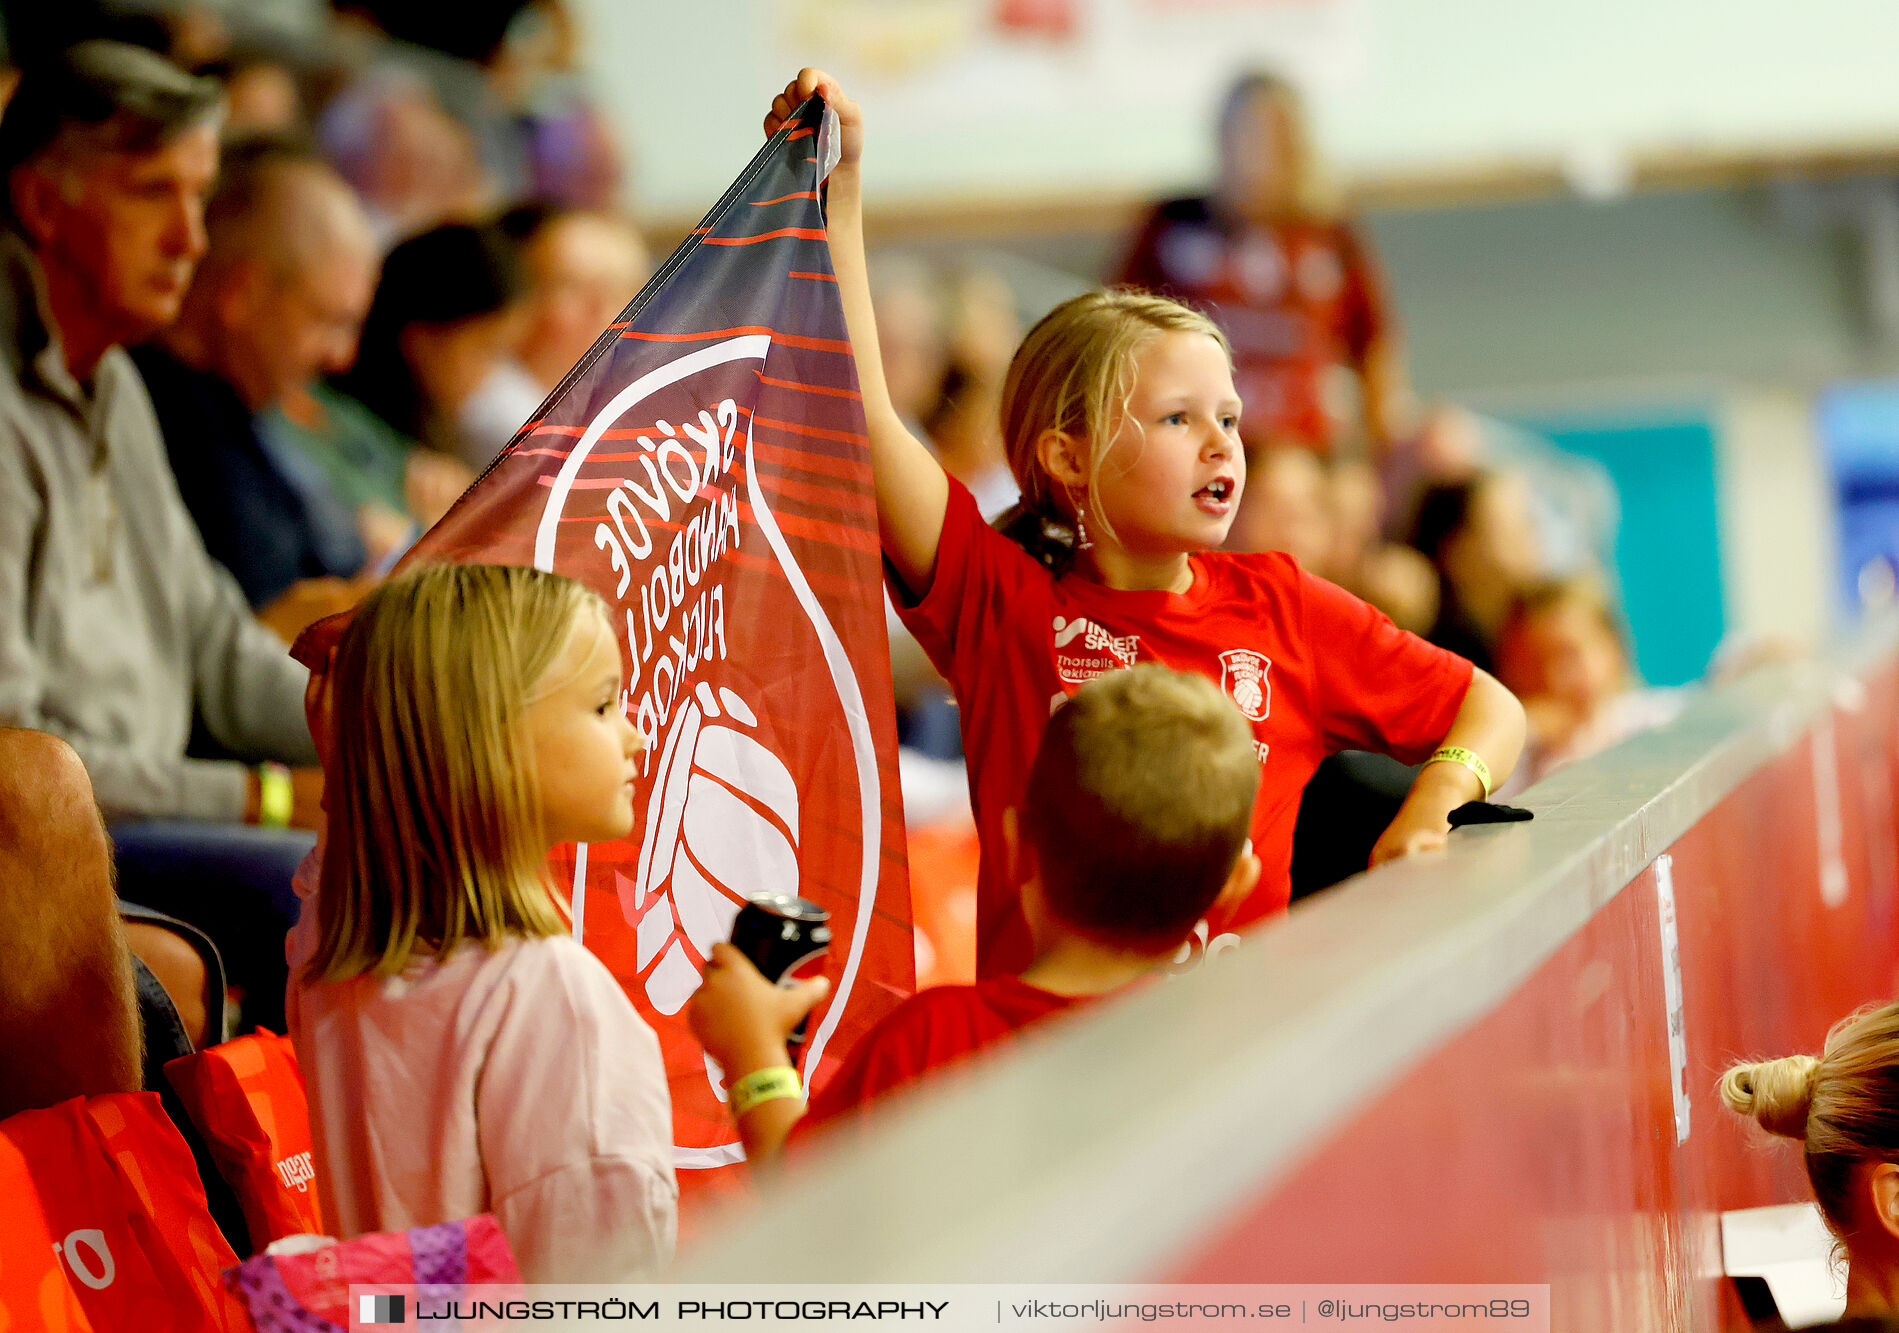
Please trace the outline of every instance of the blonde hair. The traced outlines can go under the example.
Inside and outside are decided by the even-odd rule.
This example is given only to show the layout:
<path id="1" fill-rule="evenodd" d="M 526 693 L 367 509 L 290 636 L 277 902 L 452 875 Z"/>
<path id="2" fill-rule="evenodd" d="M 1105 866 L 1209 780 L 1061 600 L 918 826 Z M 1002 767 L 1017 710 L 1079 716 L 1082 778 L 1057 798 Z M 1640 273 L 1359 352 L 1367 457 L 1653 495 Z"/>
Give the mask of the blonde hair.
<path id="1" fill-rule="evenodd" d="M 1042 466 L 1038 443 L 1050 429 L 1082 439 L 1087 451 L 1087 494 L 1094 493 L 1106 453 L 1134 387 L 1134 356 L 1147 341 L 1163 332 L 1201 333 L 1214 339 L 1230 358 L 1232 349 L 1216 324 L 1204 314 L 1172 300 L 1133 289 L 1113 288 L 1082 294 L 1055 307 L 1030 330 L 1011 361 L 1000 394 L 1000 424 L 1009 465 L 1021 493 L 1021 503 L 997 524 L 1040 561 L 1059 572 L 1072 557 L 1076 543 L 1075 518 L 1060 487 Z M 1096 511 L 1087 520 L 1109 536 L 1115 535 L 1110 520 Z"/>
<path id="2" fill-rule="evenodd" d="M 1137 947 L 1170 948 L 1186 936 L 1218 896 L 1234 867 L 1250 827 L 1260 774 L 1252 729 L 1213 681 L 1148 662 L 1088 682 L 1052 716 L 1031 772 L 1021 818 L 1023 833 L 1035 849 L 1049 908 L 1060 920 L 1094 940 Z"/>
<path id="3" fill-rule="evenodd" d="M 1860 1166 L 1881 1162 L 1899 1162 L 1899 1002 L 1861 1010 L 1836 1024 L 1827 1035 L 1821 1056 L 1799 1055 L 1732 1066 L 1722 1077 L 1717 1088 L 1724 1102 L 1737 1113 L 1751 1117 L 1769 1132 L 1801 1141 L 1814 1198 L 1835 1234 L 1847 1242 L 1856 1224 L 1855 1191 Z"/>
<path id="4" fill-rule="evenodd" d="M 528 568 L 464 564 L 421 568 L 386 583 L 362 601 L 340 641 L 333 669 L 335 736 L 328 786 L 328 831 L 317 903 L 319 938 L 307 975 L 322 980 L 398 974 L 419 950 L 445 954 L 467 940 L 493 948 L 509 937 L 563 934 L 568 924 L 545 876 L 538 777 L 522 723 L 529 696 L 564 647 L 576 619 L 605 605 L 597 595 L 572 579 Z"/>

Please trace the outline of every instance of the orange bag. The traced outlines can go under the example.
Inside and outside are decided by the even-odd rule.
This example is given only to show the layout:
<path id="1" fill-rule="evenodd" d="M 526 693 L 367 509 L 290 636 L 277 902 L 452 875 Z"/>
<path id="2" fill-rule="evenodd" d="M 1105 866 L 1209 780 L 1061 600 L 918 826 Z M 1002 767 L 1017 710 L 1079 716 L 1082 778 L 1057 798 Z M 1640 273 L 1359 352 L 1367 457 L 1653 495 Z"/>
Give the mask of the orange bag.
<path id="1" fill-rule="evenodd" d="M 324 1229 L 313 1167 L 313 1141 L 304 1086 L 292 1043 L 288 1038 L 261 1031 L 167 1062 L 165 1072 L 242 1208 L 254 1251 L 261 1252 L 270 1241 L 298 1233 L 322 1234 Z"/>
<path id="2" fill-rule="evenodd" d="M 0 1121 L 0 1309 L 0 1329 L 44 1329 L 56 1333 L 99 1333 L 219 1330 L 235 1333 L 249 1326 L 241 1307 L 222 1286 L 220 1272 L 237 1261 L 208 1212 L 191 1152 L 162 1110 L 154 1093 L 77 1098 Z"/>

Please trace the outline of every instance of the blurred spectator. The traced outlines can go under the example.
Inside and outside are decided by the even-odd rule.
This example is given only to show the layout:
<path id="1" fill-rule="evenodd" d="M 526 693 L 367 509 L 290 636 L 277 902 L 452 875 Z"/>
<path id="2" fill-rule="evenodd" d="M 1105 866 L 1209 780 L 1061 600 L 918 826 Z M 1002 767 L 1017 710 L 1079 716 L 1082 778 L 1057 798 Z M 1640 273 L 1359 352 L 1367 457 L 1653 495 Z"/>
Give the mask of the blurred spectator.
<path id="1" fill-rule="evenodd" d="M 611 125 L 588 93 L 580 73 L 581 27 L 569 6 L 559 0 L 536 0 L 517 15 L 500 47 L 487 63 L 488 82 L 500 103 L 512 111 L 526 158 L 526 191 L 535 197 L 583 210 L 610 214 L 627 206 L 625 157 Z"/>
<path id="2" fill-rule="evenodd" d="M 609 121 L 595 105 L 575 94 L 567 82 L 557 100 L 547 97 L 527 121 L 530 186 L 534 196 L 557 200 L 569 206 L 599 212 L 610 212 L 624 205 L 627 173 L 622 150 Z"/>
<path id="3" fill-rule="evenodd" d="M 899 736 L 904 748 L 905 792 L 924 817 L 957 813 L 967 802 L 959 723 L 946 684 L 903 624 L 886 596 L 886 617 Z M 907 259 L 884 255 L 878 257 L 871 274 L 882 362 L 894 407 L 919 439 L 929 438 L 923 422 L 940 401 L 948 367 L 939 294 L 927 267 Z"/>
<path id="4" fill-rule="evenodd" d="M 356 364 L 335 382 L 395 430 L 481 470 L 536 408 L 543 396 L 512 356 L 521 339 L 523 281 L 514 248 L 497 229 L 449 223 L 406 241 L 389 254 L 364 327 Z"/>
<path id="5" fill-rule="evenodd" d="M 1221 176 L 1212 196 L 1176 199 L 1158 206 L 1142 226 L 1116 278 L 1208 310 L 1232 342 L 1236 385 L 1246 406 L 1241 429 L 1249 447 L 1291 443 L 1326 452 L 1361 428 L 1379 451 L 1403 434 L 1406 398 L 1391 315 L 1370 249 L 1320 188 L 1300 100 L 1291 84 L 1272 74 L 1256 73 L 1240 78 L 1226 97 L 1219 120 Z"/>
<path id="6" fill-rule="evenodd" d="M 259 428 L 259 415 L 320 372 L 345 370 L 354 359 L 357 336 L 375 284 L 378 259 L 365 217 L 347 185 L 321 160 L 283 148 L 257 145 L 230 162 L 207 213 L 208 248 L 175 324 L 133 356 L 150 391 L 180 490 L 211 556 L 232 572 L 262 620 L 287 641 L 312 621 L 352 605 L 358 592 L 345 581 L 362 572 L 369 557 L 355 507 L 339 499 L 321 470 L 276 447 Z"/>
<path id="7" fill-rule="evenodd" d="M 1518 595 L 1543 571 L 1540 547 L 1531 514 L 1527 487 L 1512 473 L 1485 472 L 1469 480 L 1435 484 L 1426 491 L 1417 511 L 1411 544 L 1434 564 L 1440 578 L 1440 604 L 1437 618 L 1426 638 L 1489 671 L 1493 664 L 1496 638 Z"/>
<path id="8" fill-rule="evenodd" d="M 225 86 L 228 112 L 224 129 L 227 141 L 239 141 L 252 136 L 288 135 L 305 129 L 306 117 L 303 95 L 296 73 L 284 62 L 262 53 L 248 53 L 201 71 L 221 79 Z"/>
<path id="9" fill-rule="evenodd" d="M 62 735 L 80 755 L 114 828 L 121 896 L 190 921 L 216 938 L 262 1020 L 281 1022 L 284 931 L 296 908 L 289 877 L 312 839 L 283 829 L 230 828 L 239 821 L 314 824 L 321 792 L 320 772 L 246 765 L 266 759 L 313 766 L 315 755 L 300 707 L 306 674 L 252 617 L 235 582 L 207 557 L 170 474 L 147 394 L 121 344 L 148 337 L 176 317 L 204 245 L 202 202 L 216 173 L 219 90 L 139 48 L 94 41 L 30 72 L 0 121 L 0 168 L 6 171 L 9 230 L 0 241 L 7 374 L 0 376 L 0 639 L 0 719 Z M 215 744 L 241 759 L 187 758 L 195 714 Z"/>
<path id="10" fill-rule="evenodd" d="M 872 270 L 872 290 L 882 361 L 894 408 L 920 438 L 928 438 L 922 422 L 938 402 L 948 367 L 941 306 L 932 276 L 924 266 L 909 260 L 880 255 Z"/>
<path id="11" fill-rule="evenodd" d="M 475 471 L 460 460 L 416 444 L 353 399 L 320 380 L 311 380 L 285 393 L 281 401 L 258 416 L 258 432 L 278 448 L 293 451 L 326 476 L 335 495 L 356 508 L 372 569 L 386 568 L 426 529 L 439 520 L 475 479 Z"/>
<path id="12" fill-rule="evenodd" d="M 326 154 L 363 199 L 383 249 L 445 220 L 480 216 L 493 194 L 470 131 L 447 112 L 427 82 L 413 71 L 381 66 L 337 95 L 319 116 L 318 133 Z"/>
<path id="13" fill-rule="evenodd" d="M 634 228 L 615 217 L 542 203 L 520 204 L 501 216 L 498 226 L 519 245 L 526 282 L 525 312 L 517 357 L 543 394 L 554 389 L 638 292 L 653 268 L 643 242 Z"/>
<path id="14" fill-rule="evenodd" d="M 1498 676 L 1524 704 L 1528 725 L 1526 752 L 1512 789 L 1526 787 L 1566 764 L 1607 749 L 1634 734 L 1671 721 L 1686 703 L 1681 691 L 1638 688 L 1612 606 L 1595 581 L 1576 577 L 1532 585 L 1518 597 L 1498 639 Z"/>
<path id="15" fill-rule="evenodd" d="M 1000 431 L 999 405 L 1003 380 L 1022 334 L 1012 291 L 999 275 L 985 270 L 971 270 L 953 276 L 946 286 L 948 319 L 942 343 L 943 368 L 932 403 L 921 422 L 945 470 L 969 488 L 985 516 L 993 517 L 1017 503 L 1020 491 L 1009 467 Z"/>
<path id="16" fill-rule="evenodd" d="M 1265 448 L 1250 456 L 1240 510 L 1229 533 L 1227 549 L 1239 551 L 1281 550 L 1294 556 L 1307 570 L 1341 585 L 1386 613 L 1402 628 L 1421 633 L 1430 628 L 1438 611 L 1437 575 L 1428 562 L 1413 549 L 1385 542 L 1381 535 L 1383 499 L 1374 471 L 1363 461 L 1336 459 L 1328 463 L 1297 445 Z"/>
<path id="17" fill-rule="evenodd" d="M 1404 629 L 1424 635 L 1435 622 L 1439 606 L 1438 578 L 1429 561 L 1411 547 L 1383 539 L 1387 503 L 1375 469 L 1364 459 L 1334 458 L 1328 471 L 1326 492 L 1332 523 L 1332 544 L 1325 575 L 1378 608 Z"/>
<path id="18" fill-rule="evenodd" d="M 1240 507 L 1228 534 L 1227 549 L 1238 551 L 1281 551 L 1293 556 L 1308 572 L 1330 578 L 1336 531 L 1328 501 L 1326 468 L 1317 455 L 1293 445 L 1262 448 L 1249 454 Z"/>

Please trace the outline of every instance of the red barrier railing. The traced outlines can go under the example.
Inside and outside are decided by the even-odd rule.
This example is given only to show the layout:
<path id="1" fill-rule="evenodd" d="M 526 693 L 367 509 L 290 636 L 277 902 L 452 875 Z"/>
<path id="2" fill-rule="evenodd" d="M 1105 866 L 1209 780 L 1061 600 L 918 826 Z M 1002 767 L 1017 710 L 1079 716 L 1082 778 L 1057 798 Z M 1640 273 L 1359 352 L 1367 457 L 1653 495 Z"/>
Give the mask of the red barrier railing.
<path id="1" fill-rule="evenodd" d="M 1798 1150 L 1740 1123 L 1713 1098 L 1714 1079 L 1735 1057 L 1813 1049 L 1841 1014 L 1893 994 L 1899 953 L 1899 654 L 1885 632 L 1832 662 L 1770 669 L 1695 703 L 1677 724 L 1558 774 L 1523 797 L 1537 821 L 1457 834 L 1447 855 L 1370 874 L 1315 900 L 1199 973 L 1094 1011 L 1021 1052 L 906 1101 L 849 1154 L 807 1161 L 686 1263 L 695 1279 L 840 1281 L 1550 1282 L 1557 1328 L 1715 1329 L 1741 1320 L 1720 1268 L 1719 1212 L 1806 1197 Z M 1680 1002 L 1672 1005 L 1662 917 L 1673 898 Z M 814 1241 L 787 1250 L 771 1240 L 789 1217 Z M 1676 1065 L 1686 1121 L 1678 1125 Z"/>

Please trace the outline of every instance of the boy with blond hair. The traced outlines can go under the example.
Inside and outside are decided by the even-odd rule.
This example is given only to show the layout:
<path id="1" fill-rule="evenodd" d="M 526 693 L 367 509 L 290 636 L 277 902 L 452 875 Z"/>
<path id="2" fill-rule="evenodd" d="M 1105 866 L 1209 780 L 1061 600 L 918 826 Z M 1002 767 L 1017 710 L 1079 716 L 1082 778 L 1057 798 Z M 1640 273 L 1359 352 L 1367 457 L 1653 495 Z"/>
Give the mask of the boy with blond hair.
<path id="1" fill-rule="evenodd" d="M 689 1014 L 693 1030 L 727 1075 L 732 1110 L 750 1161 L 777 1156 L 790 1133 L 850 1115 L 925 1075 L 968 1058 L 1074 1006 L 1117 992 L 1172 961 L 1215 905 L 1229 905 L 1253 889 L 1261 868 L 1246 839 L 1260 774 L 1250 727 L 1217 686 L 1205 678 L 1145 663 L 1089 682 L 1052 717 L 1034 764 L 1023 807 L 1005 815 L 1003 858 L 1033 934 L 1035 958 L 1019 975 L 920 991 L 871 1029 L 806 1105 L 787 1052 L 786 1037 L 829 989 L 823 977 L 781 991 L 730 945 L 716 945 Z"/>

